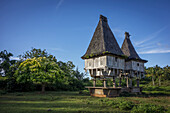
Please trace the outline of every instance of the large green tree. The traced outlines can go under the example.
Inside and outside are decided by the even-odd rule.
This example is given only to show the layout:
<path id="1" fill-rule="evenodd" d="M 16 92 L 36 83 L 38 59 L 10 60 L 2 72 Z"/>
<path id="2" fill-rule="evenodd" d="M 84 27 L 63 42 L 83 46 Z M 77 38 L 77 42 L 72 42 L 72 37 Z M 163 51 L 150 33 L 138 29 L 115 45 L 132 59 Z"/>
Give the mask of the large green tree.
<path id="1" fill-rule="evenodd" d="M 42 85 L 42 92 L 46 91 L 45 90 L 46 85 L 50 83 L 55 83 L 57 78 L 58 80 L 62 79 L 63 72 L 59 67 L 54 61 L 49 59 L 50 58 L 42 57 L 37 57 L 39 58 L 33 57 L 35 58 L 28 59 L 23 62 L 20 64 L 18 69 L 15 74 L 16 74 L 17 78 L 17 81 L 20 82 L 33 81 L 31 82 L 37 83 Z"/>

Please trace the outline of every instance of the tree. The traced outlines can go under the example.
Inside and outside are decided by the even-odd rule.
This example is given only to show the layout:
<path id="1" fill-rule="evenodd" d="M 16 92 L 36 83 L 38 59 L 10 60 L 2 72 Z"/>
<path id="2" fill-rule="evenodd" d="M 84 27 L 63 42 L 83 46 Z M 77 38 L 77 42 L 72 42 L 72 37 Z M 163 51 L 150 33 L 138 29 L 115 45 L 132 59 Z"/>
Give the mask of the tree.
<path id="1" fill-rule="evenodd" d="M 158 77 L 159 85 L 160 87 L 161 85 L 161 79 L 163 75 L 163 69 L 157 65 L 155 66 L 156 72 L 156 76 Z"/>
<path id="2" fill-rule="evenodd" d="M 46 85 L 50 83 L 55 83 L 56 79 L 61 79 L 63 74 L 62 74 L 63 72 L 56 63 L 57 62 L 51 61 L 51 59 L 44 57 L 37 57 L 39 58 L 33 57 L 35 58 L 28 59 L 23 62 L 20 64 L 18 69 L 15 74 L 17 77 L 17 81 L 20 82 L 33 81 L 31 82 L 37 83 L 42 85 L 42 92 L 46 91 L 45 90 Z"/>
<path id="3" fill-rule="evenodd" d="M 156 72 L 155 68 L 151 67 L 149 67 L 146 71 L 148 77 L 152 77 L 152 83 L 154 87 L 155 85 L 154 79 Z"/>
<path id="4" fill-rule="evenodd" d="M 79 80 L 83 80 L 84 74 L 85 73 L 80 73 L 78 69 L 78 67 L 77 67 L 74 73 L 75 78 L 77 78 Z"/>
<path id="5" fill-rule="evenodd" d="M 13 54 L 9 52 L 8 53 L 5 49 L 4 51 L 1 51 L 0 54 L 0 59 L 1 57 L 0 62 L 0 75 L 2 76 L 3 75 L 8 76 L 9 74 L 9 70 L 10 66 L 16 62 L 16 60 L 10 60 L 10 57 L 14 55 Z"/>
<path id="6" fill-rule="evenodd" d="M 163 68 L 164 74 L 163 72 L 164 76 L 165 81 L 166 80 L 170 80 L 170 67 L 168 65 L 164 67 Z"/>
<path id="7" fill-rule="evenodd" d="M 57 62 L 58 66 L 63 70 L 65 76 L 70 77 L 74 75 L 74 70 L 73 70 L 75 66 L 73 63 L 74 62 L 69 61 L 66 63 L 65 63 L 61 61 Z"/>
<path id="8" fill-rule="evenodd" d="M 23 55 L 19 55 L 20 59 L 26 59 L 31 58 L 29 59 L 36 57 L 36 58 L 41 57 L 45 57 L 56 62 L 57 62 L 57 59 L 55 58 L 56 57 L 50 54 L 48 54 L 48 53 L 45 48 L 44 50 L 33 48 L 29 51 L 26 51 Z"/>

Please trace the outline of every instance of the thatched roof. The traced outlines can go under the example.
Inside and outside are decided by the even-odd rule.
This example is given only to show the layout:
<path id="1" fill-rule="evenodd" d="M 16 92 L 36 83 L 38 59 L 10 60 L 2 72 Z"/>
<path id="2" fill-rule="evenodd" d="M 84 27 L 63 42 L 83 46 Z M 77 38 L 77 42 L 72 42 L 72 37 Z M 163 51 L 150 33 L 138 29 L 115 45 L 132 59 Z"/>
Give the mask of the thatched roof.
<path id="1" fill-rule="evenodd" d="M 120 48 L 110 28 L 107 21 L 107 18 L 101 15 L 100 14 L 100 19 L 93 35 L 92 39 L 86 52 L 82 57 L 84 59 L 88 58 L 102 55 L 109 54 L 120 56 L 123 56 L 123 53 Z"/>
<path id="2" fill-rule="evenodd" d="M 124 54 L 125 55 L 129 57 L 125 60 L 133 60 L 131 59 L 136 60 L 146 62 L 148 61 L 146 60 L 141 59 L 135 50 L 131 42 L 129 33 L 127 32 L 125 32 L 125 38 L 123 43 L 121 49 Z"/>

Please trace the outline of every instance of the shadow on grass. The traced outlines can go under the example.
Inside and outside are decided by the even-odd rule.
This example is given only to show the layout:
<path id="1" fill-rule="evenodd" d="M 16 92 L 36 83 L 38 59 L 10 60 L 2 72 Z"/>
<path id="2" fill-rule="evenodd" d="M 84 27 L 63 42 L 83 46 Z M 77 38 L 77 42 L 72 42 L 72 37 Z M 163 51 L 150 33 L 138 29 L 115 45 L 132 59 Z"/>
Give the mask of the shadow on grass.
<path id="1" fill-rule="evenodd" d="M 63 101 L 57 101 L 50 103 L 52 102 L 46 102 L 48 103 L 41 101 L 43 102 L 35 101 L 37 102 L 18 101 L 13 101 L 11 102 L 10 100 L 3 103 L 3 101 L 0 106 L 1 110 L 5 109 L 7 111 L 12 113 L 13 110 L 16 110 L 16 113 L 26 111 L 28 113 L 35 112 L 42 113 L 50 111 L 50 113 L 53 112 L 58 112 L 60 113 L 65 112 L 69 113 L 71 112 L 86 113 L 90 113 L 95 112 L 106 113 L 111 111 L 107 111 L 107 108 L 103 109 L 101 108 L 103 107 L 96 104 L 90 104 L 90 108 L 89 105 L 89 104 L 81 102 Z"/>
<path id="2" fill-rule="evenodd" d="M 147 91 L 163 91 L 170 92 L 170 89 L 169 89 L 165 87 L 160 87 L 154 86 L 156 87 L 151 86 L 153 87 L 145 87 L 144 90 Z"/>
<path id="3" fill-rule="evenodd" d="M 142 92 L 142 94 L 134 93 L 134 94 L 126 92 L 122 92 L 120 95 L 120 97 L 142 97 L 146 98 L 149 97 L 161 97 L 170 96 L 170 94 L 160 93 L 148 93 Z"/>

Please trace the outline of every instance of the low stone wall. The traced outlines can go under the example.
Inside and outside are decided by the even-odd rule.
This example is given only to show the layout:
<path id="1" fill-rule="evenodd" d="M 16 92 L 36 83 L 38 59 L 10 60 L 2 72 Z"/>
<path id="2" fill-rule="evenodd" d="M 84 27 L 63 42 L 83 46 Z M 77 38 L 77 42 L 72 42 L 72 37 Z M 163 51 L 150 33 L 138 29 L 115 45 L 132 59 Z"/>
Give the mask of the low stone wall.
<path id="1" fill-rule="evenodd" d="M 121 88 L 121 92 L 136 93 L 141 93 L 142 91 L 142 87 L 123 87 L 125 88 Z"/>

